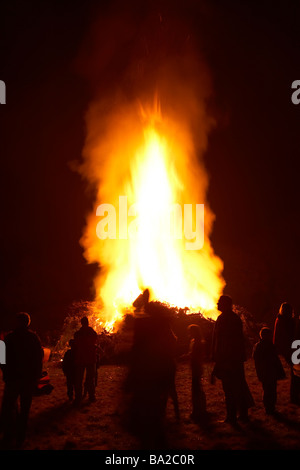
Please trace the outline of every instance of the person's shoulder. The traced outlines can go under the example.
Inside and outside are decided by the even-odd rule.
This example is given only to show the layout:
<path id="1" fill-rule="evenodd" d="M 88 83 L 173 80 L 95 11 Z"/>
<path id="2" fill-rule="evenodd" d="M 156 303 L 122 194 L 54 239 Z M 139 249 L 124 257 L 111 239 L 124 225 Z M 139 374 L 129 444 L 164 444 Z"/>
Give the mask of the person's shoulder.
<path id="1" fill-rule="evenodd" d="M 215 331 L 216 335 L 225 327 L 226 323 L 226 318 L 224 318 L 224 314 L 222 312 L 217 318 L 215 322 Z"/>
<path id="2" fill-rule="evenodd" d="M 259 341 L 255 343 L 253 347 L 253 353 L 255 352 L 259 352 L 259 351 L 262 347 L 262 343 L 263 342 Z"/>
<path id="3" fill-rule="evenodd" d="M 239 315 L 233 311 L 229 311 L 231 312 L 225 312 L 220 314 L 217 319 L 216 322 L 216 324 L 223 323 L 229 323 L 231 322 L 242 323 L 242 321 Z"/>
<path id="4" fill-rule="evenodd" d="M 90 334 L 96 335 L 97 337 L 97 334 L 95 330 L 91 327 L 90 326 L 88 327 L 89 329 Z"/>
<path id="5" fill-rule="evenodd" d="M 26 335 L 29 341 L 38 345 L 41 346 L 41 341 L 37 333 L 33 331 L 28 329 L 26 332 Z"/>
<path id="6" fill-rule="evenodd" d="M 223 314 L 222 313 L 220 314 L 219 315 L 215 321 L 215 325 L 217 325 L 222 322 L 223 318 Z"/>
<path id="7" fill-rule="evenodd" d="M 74 338 L 75 340 L 79 338 L 80 338 L 80 337 L 82 334 L 83 333 L 82 328 L 78 329 L 74 334 Z"/>
<path id="8" fill-rule="evenodd" d="M 26 330 L 27 335 L 33 338 L 35 338 L 39 339 L 39 338 L 38 334 L 34 331 L 29 329 Z"/>
<path id="9" fill-rule="evenodd" d="M 241 317 L 236 312 L 232 311 L 231 313 L 232 319 L 236 324 L 242 325 L 243 323 Z"/>

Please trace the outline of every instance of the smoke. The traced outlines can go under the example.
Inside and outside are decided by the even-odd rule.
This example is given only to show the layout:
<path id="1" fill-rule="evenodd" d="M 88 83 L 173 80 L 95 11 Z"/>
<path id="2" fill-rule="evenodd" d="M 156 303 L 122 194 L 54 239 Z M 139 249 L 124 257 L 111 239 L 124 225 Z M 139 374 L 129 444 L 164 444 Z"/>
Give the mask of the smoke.
<path id="1" fill-rule="evenodd" d="M 108 188 L 112 182 L 107 180 L 109 172 L 107 167 L 121 165 L 126 175 L 128 160 L 125 158 L 129 151 L 124 140 L 124 155 L 112 162 L 109 157 L 113 152 L 107 146 L 109 132 L 122 136 L 131 134 L 137 124 L 135 116 L 139 107 L 149 108 L 153 107 L 154 98 L 158 99 L 163 114 L 180 123 L 180 127 L 193 136 L 194 153 L 189 157 L 195 157 L 200 165 L 204 166 L 203 156 L 206 149 L 209 133 L 216 123 L 213 116 L 208 115 L 208 105 L 213 93 L 210 72 L 206 64 L 199 45 L 199 32 L 193 22 L 197 15 L 199 28 L 199 16 L 206 14 L 202 2 L 186 2 L 183 9 L 178 9 L 174 3 L 162 2 L 157 7 L 153 1 L 150 8 L 148 4 L 116 2 L 102 11 L 91 26 L 89 34 L 81 48 L 77 62 L 78 68 L 89 84 L 93 98 L 86 116 L 86 141 L 80 173 L 96 189 L 106 181 Z M 208 183 L 207 175 L 201 182 L 205 195 Z M 195 171 L 197 164 L 192 158 L 186 160 Z M 105 191 L 103 187 L 101 193 L 105 196 Z M 136 128 L 137 136 L 140 129 Z"/>

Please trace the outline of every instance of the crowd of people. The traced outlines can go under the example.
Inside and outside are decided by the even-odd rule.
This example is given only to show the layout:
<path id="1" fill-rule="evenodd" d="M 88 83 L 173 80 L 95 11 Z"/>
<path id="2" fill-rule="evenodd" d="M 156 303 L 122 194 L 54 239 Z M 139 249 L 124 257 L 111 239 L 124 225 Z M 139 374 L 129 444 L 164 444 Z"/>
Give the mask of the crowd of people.
<path id="1" fill-rule="evenodd" d="M 149 301 L 149 295 L 140 296 L 138 308 L 145 313 L 136 320 L 131 362 L 126 389 L 130 400 L 130 423 L 140 438 L 144 439 L 144 447 L 162 445 L 164 439 L 163 424 L 167 401 L 170 396 L 174 404 L 175 416 L 179 416 L 178 400 L 175 386 L 176 364 L 176 339 L 172 331 L 170 319 L 162 315 L 159 306 Z M 225 422 L 237 427 L 240 423 L 249 421 L 248 410 L 255 405 L 245 375 L 246 350 L 242 319 L 234 311 L 231 297 L 222 294 L 218 302 L 219 315 L 215 323 L 212 337 L 211 358 L 213 365 L 211 376 L 212 383 L 217 379 L 221 380 L 225 398 L 226 415 Z M 259 333 L 260 339 L 253 347 L 253 357 L 258 379 L 262 384 L 264 408 L 267 414 L 276 414 L 277 388 L 277 381 L 286 377 L 280 357 L 284 360 L 290 369 L 291 381 L 291 402 L 299 405 L 299 380 L 294 373 L 292 360 L 292 343 L 298 334 L 292 307 L 285 302 L 280 308 L 273 331 L 265 326 Z M 189 356 L 191 372 L 191 402 L 192 408 L 191 419 L 204 427 L 209 424 L 210 414 L 207 408 L 205 391 L 203 385 L 203 376 L 205 357 L 205 343 L 200 326 L 192 323 L 188 328 L 190 340 Z"/>
<path id="2" fill-rule="evenodd" d="M 163 315 L 155 302 L 149 302 L 149 292 L 145 291 L 135 306 L 140 314 L 135 317 L 133 342 L 128 366 L 128 373 L 123 389 L 128 427 L 148 446 L 162 445 L 164 437 L 164 428 L 163 423 L 168 399 L 172 399 L 176 420 L 181 419 L 176 388 L 177 339 L 172 330 L 170 319 L 167 315 Z M 2 402 L 1 417 L 2 445 L 6 448 L 13 446 L 21 447 L 25 439 L 28 419 L 35 388 L 42 374 L 43 362 L 43 350 L 38 336 L 29 329 L 30 315 L 22 312 L 16 315 L 16 328 L 5 336 L 6 356 L 6 363 L 1 366 L 5 385 Z M 240 421 L 248 421 L 248 410 L 255 404 L 247 383 L 244 366 L 246 358 L 243 324 L 241 318 L 233 311 L 232 298 L 223 294 L 218 301 L 219 315 L 214 325 L 211 356 L 213 367 L 211 374 L 211 383 L 217 378 L 221 381 L 225 397 L 226 417 L 225 421 L 233 425 Z M 284 360 L 290 369 L 290 399 L 292 403 L 299 404 L 299 380 L 294 371 L 291 346 L 297 335 L 297 330 L 292 307 L 286 303 L 282 303 L 273 330 L 264 326 L 260 332 L 260 339 L 253 348 L 253 358 L 258 379 L 262 385 L 264 407 L 267 414 L 276 414 L 277 390 L 277 381 L 286 377 L 285 370 L 281 361 Z M 99 362 L 97 343 L 98 339 L 97 333 L 91 328 L 87 317 L 82 317 L 81 326 L 69 343 L 70 348 L 64 355 L 62 366 L 66 379 L 67 397 L 78 407 L 86 395 L 91 403 L 95 401 L 95 392 Z M 191 370 L 191 419 L 200 424 L 206 424 L 209 416 L 203 384 L 204 355 L 205 342 L 199 324 L 188 325 L 190 344 L 188 354 Z M 20 403 L 17 409 L 18 398 Z"/>
<path id="3" fill-rule="evenodd" d="M 16 324 L 14 330 L 4 337 L 6 357 L 5 364 L 1 364 L 5 386 L 3 395 L 0 421 L 0 425 L 3 435 L 2 448 L 21 448 L 25 439 L 29 414 L 33 397 L 38 393 L 38 384 L 43 381 L 43 368 L 44 350 L 37 335 L 29 329 L 31 320 L 28 313 L 21 312 L 16 315 Z M 88 395 L 89 401 L 94 403 L 98 361 L 97 346 L 98 335 L 89 325 L 88 318 L 84 316 L 81 320 L 81 328 L 75 332 L 74 337 L 70 342 L 70 349 L 66 352 L 63 362 L 63 371 L 66 377 L 67 385 L 67 392 L 69 399 L 73 401 L 75 405 L 80 405 L 84 396 Z"/>

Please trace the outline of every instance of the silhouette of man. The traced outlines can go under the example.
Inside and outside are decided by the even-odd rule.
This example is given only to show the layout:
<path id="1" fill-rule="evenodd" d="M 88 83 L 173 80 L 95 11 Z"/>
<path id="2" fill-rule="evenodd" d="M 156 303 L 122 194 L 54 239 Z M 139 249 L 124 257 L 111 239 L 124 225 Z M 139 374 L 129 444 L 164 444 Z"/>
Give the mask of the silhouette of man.
<path id="1" fill-rule="evenodd" d="M 295 337 L 295 333 L 296 329 L 295 321 L 293 317 L 293 309 L 291 305 L 284 301 L 281 305 L 277 316 L 275 322 L 273 336 L 273 341 L 279 355 L 283 356 L 286 361 L 288 365 L 291 365 L 291 345 Z"/>
<path id="2" fill-rule="evenodd" d="M 166 310 L 159 302 L 148 302 L 148 292 L 144 292 L 133 305 L 139 308 L 139 315 L 135 318 L 134 327 L 134 332 L 129 373 L 127 383 L 128 390 L 131 394 L 130 414 L 131 428 L 142 441 L 142 445 L 155 447 L 163 445 L 165 438 L 164 419 L 168 397 L 171 396 L 174 404 L 174 409 L 177 417 L 179 417 L 178 403 L 175 382 L 176 367 L 175 354 L 177 341 L 170 324 L 170 319 Z"/>
<path id="3" fill-rule="evenodd" d="M 19 448 L 25 440 L 28 419 L 34 391 L 42 372 L 43 352 L 39 339 L 36 334 L 29 330 L 30 316 L 24 312 L 19 312 L 16 317 L 16 328 L 5 337 L 6 351 L 6 363 L 3 367 L 3 377 L 5 384 L 2 406 L 2 418 L 4 434 L 4 446 L 13 446 L 13 441 L 16 437 L 16 443 Z M 17 421 L 15 427 L 14 419 L 18 398 L 20 398 L 20 409 L 17 415 Z"/>
<path id="4" fill-rule="evenodd" d="M 214 371 L 214 375 L 221 380 L 225 396 L 226 410 L 227 412 L 226 421 L 235 425 L 237 418 L 237 414 L 239 411 L 239 420 L 248 420 L 248 408 L 253 405 L 253 400 L 246 381 L 244 371 L 244 363 L 246 359 L 242 320 L 232 311 L 232 298 L 223 294 L 218 301 L 218 309 L 221 313 L 215 323 L 212 345 L 213 345 L 213 359 L 215 363 Z"/>
<path id="5" fill-rule="evenodd" d="M 292 360 L 291 359 L 291 346 L 294 339 L 297 339 L 296 335 L 297 331 L 297 323 L 293 313 L 293 307 L 289 303 L 285 302 L 281 304 L 281 305 L 274 324 L 273 341 L 278 354 L 284 358 L 290 369 L 290 402 L 296 404 L 300 405 L 299 394 L 299 387 L 297 378 L 294 373 Z"/>
<path id="6" fill-rule="evenodd" d="M 84 375 L 86 372 L 86 386 L 90 402 L 95 402 L 95 381 L 96 373 L 97 353 L 96 349 L 98 337 L 96 332 L 89 325 L 88 317 L 83 317 L 81 320 L 81 327 L 74 335 L 75 363 L 75 403 L 78 404 L 82 401 L 82 392 Z"/>
<path id="7" fill-rule="evenodd" d="M 266 413 L 269 414 L 274 414 L 276 410 L 275 409 L 277 398 L 277 381 L 286 377 L 283 367 L 272 340 L 272 332 L 268 327 L 263 327 L 260 331 L 260 341 L 256 343 L 253 349 L 253 357 L 258 379 L 262 383 L 263 391 L 263 401 Z"/>

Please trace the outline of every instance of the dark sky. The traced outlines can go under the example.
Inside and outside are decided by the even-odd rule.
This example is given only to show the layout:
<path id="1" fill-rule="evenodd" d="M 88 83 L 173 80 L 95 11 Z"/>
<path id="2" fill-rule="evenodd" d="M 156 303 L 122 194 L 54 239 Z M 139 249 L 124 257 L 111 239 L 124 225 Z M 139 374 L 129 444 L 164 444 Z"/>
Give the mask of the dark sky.
<path id="1" fill-rule="evenodd" d="M 299 286 L 300 238 L 298 180 L 300 106 L 291 103 L 291 83 L 300 77 L 300 9 L 297 1 L 257 2 L 194 2 L 144 3 L 122 2 L 127 15 L 132 16 L 134 25 L 157 12 L 179 18 L 186 22 L 206 59 L 213 78 L 214 98 L 212 105 L 219 124 L 211 134 L 205 160 L 210 177 L 209 200 L 216 217 L 212 240 L 215 251 L 225 262 L 226 292 L 231 294 L 235 302 L 250 310 L 257 318 L 270 321 L 282 301 L 289 301 L 300 311 Z M 70 169 L 69 161 L 80 160 L 85 136 L 84 112 L 93 96 L 93 88 L 78 66 L 78 58 L 95 18 L 121 11 L 111 2 L 91 2 L 52 1 L 28 2 L 10 0 L 1 2 L 1 20 L 0 79 L 5 81 L 7 89 L 7 104 L 0 107 L 1 143 L 1 211 L 0 251 L 1 267 L 0 304 L 3 328 L 9 324 L 10 315 L 19 310 L 30 311 L 38 329 L 60 328 L 67 308 L 74 300 L 91 299 L 94 267 L 86 265 L 79 242 L 92 199 L 79 175 Z M 110 80 L 117 80 L 121 69 L 126 66 L 126 49 L 130 45 L 123 42 L 117 66 L 114 58 L 101 69 L 103 93 Z"/>

